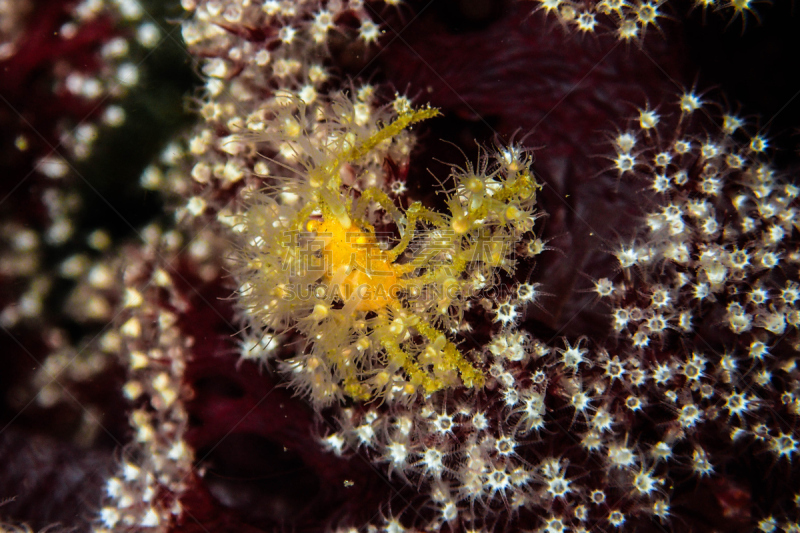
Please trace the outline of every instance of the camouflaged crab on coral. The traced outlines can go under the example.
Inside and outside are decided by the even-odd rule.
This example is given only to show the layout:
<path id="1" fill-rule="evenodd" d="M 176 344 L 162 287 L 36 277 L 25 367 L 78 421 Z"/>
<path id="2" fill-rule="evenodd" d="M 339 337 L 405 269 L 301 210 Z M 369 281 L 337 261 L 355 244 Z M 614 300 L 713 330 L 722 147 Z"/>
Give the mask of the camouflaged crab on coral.
<path id="1" fill-rule="evenodd" d="M 404 400 L 462 384 L 468 387 L 480 386 L 485 379 L 479 367 L 460 351 L 453 339 L 471 295 L 493 283 L 498 269 L 514 271 L 513 245 L 532 229 L 538 212 L 534 208 L 538 186 L 530 169 L 531 157 L 519 148 L 507 149 L 491 160 L 485 155 L 478 164 L 452 169 L 453 189 L 446 192 L 448 213 L 440 213 L 415 202 L 403 210 L 375 182 L 384 158 L 390 151 L 409 152 L 408 128 L 417 122 L 438 116 L 438 111 L 429 107 L 413 109 L 400 99 L 366 123 L 349 97 L 341 94 L 331 97 L 336 116 L 332 122 L 314 123 L 301 99 L 283 98 L 263 136 L 278 147 L 292 176 L 274 181 L 268 189 L 251 192 L 238 229 L 243 238 L 237 255 L 240 302 L 253 329 L 271 334 L 294 328 L 304 338 L 295 355 L 281 364 L 295 386 L 319 406 L 349 397 L 360 401 L 381 398 Z M 297 163 L 305 170 L 297 172 L 290 164 Z"/>

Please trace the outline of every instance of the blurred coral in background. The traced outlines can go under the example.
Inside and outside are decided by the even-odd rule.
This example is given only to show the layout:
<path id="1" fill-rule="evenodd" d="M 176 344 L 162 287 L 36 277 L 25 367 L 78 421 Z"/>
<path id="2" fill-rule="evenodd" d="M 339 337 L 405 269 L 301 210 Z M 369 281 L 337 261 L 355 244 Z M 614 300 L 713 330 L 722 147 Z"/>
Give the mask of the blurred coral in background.
<path id="1" fill-rule="evenodd" d="M 800 118 L 796 18 L 791 3 L 713 0 L 644 2 L 610 0 L 406 1 L 186 0 L 182 2 L 0 0 L 0 323 L 4 369 L 0 377 L 0 518 L 8 531 L 532 531 L 550 533 L 593 531 L 800 531 L 798 457 L 800 310 L 797 127 Z"/>

